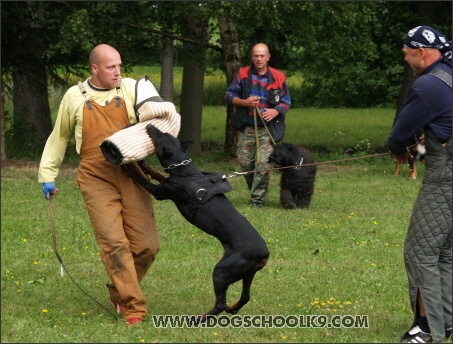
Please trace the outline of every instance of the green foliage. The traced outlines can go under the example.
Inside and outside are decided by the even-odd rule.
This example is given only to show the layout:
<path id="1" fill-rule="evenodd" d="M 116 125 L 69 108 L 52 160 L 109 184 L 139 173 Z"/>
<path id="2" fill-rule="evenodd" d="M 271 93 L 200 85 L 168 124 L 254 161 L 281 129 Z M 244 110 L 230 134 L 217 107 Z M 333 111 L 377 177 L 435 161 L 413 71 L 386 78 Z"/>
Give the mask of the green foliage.
<path id="1" fill-rule="evenodd" d="M 242 1 L 208 2 L 193 3 L 180 1 L 172 2 L 153 1 L 119 2 L 63 2 L 22 3 L 6 2 L 2 7 L 2 48 L 2 69 L 17 60 L 17 49 L 29 49 L 25 41 L 18 44 L 17 40 L 36 34 L 32 51 L 26 51 L 20 56 L 26 56 L 29 62 L 30 53 L 47 59 L 50 72 L 55 67 L 86 66 L 86 56 L 93 45 L 103 42 L 115 45 L 122 54 L 125 67 L 143 63 L 161 63 L 162 37 L 151 30 L 159 30 L 176 36 L 183 36 L 180 29 L 184 14 L 199 11 L 210 16 L 211 43 L 219 45 L 219 35 L 215 17 L 225 10 L 237 24 L 243 66 L 248 64 L 251 45 L 260 41 L 267 43 L 271 49 L 271 64 L 290 73 L 302 73 L 305 81 L 300 85 L 304 100 L 304 106 L 329 107 L 370 107 L 378 105 L 393 105 L 398 94 L 403 65 L 400 49 L 403 37 L 414 22 L 432 21 L 432 25 L 447 33 L 451 30 L 451 2 L 433 2 L 425 14 L 415 2 L 362 1 L 322 2 L 280 1 L 246 2 Z M 222 68 L 217 49 L 210 49 L 206 60 L 216 68 Z M 174 40 L 178 63 L 180 67 L 187 53 L 180 41 Z M 33 25 L 32 31 L 27 25 Z"/>
<path id="2" fill-rule="evenodd" d="M 386 66 L 375 63 L 382 58 L 378 43 L 374 39 L 374 32 L 379 24 L 379 3 L 373 2 L 315 2 L 306 14 L 304 25 L 306 29 L 305 35 L 295 38 L 300 46 L 304 47 L 303 51 L 293 55 L 295 59 L 293 67 L 301 70 L 304 76 L 304 82 L 303 87 L 307 106 L 336 107 L 363 107 L 374 106 L 378 104 L 392 104 L 387 97 L 389 92 L 382 87 L 382 82 L 386 81 L 384 86 L 391 84 L 384 72 Z M 392 65 L 399 64 L 400 60 L 394 60 Z M 391 50 L 390 55 L 395 55 Z M 395 97 L 396 93 L 391 96 Z"/>
<path id="3" fill-rule="evenodd" d="M 107 43 L 115 46 L 122 54 L 125 74 L 132 73 L 132 67 L 138 65 L 159 66 L 162 61 L 162 37 L 156 30 L 184 39 L 181 28 L 184 15 L 200 11 L 210 18 L 210 44 L 220 46 L 218 29 L 216 25 L 217 16 L 224 11 L 236 22 L 243 65 L 249 64 L 250 45 L 260 41 L 267 43 L 272 51 L 270 64 L 287 72 L 294 108 L 308 107 L 327 108 L 356 108 L 393 107 L 400 91 L 403 63 L 400 51 L 403 38 L 409 28 L 420 22 L 432 25 L 448 35 L 451 30 L 451 2 L 373 1 L 310 2 L 300 1 L 208 1 L 197 3 L 180 1 L 86 2 L 77 1 L 35 2 L 5 1 L 2 5 L 2 88 L 8 98 L 12 93 L 12 71 L 30 70 L 41 62 L 47 73 L 51 95 L 60 86 L 66 87 L 75 78 L 81 78 L 87 74 L 87 56 L 92 46 L 98 43 Z M 208 49 L 206 63 L 214 72 L 205 79 L 203 106 L 224 106 L 223 95 L 227 85 L 222 74 L 221 56 L 218 49 Z M 179 104 L 181 97 L 180 80 L 181 74 L 178 70 L 188 53 L 181 41 L 174 39 L 176 56 L 175 87 L 175 103 Z M 20 147 L 9 144 L 8 150 L 18 150 L 12 156 L 35 154 Z M 14 114 L 7 100 L 7 121 L 11 121 Z M 6 123 L 7 139 L 12 138 L 11 124 Z M 21 133 L 17 133 L 17 142 L 23 142 Z"/>

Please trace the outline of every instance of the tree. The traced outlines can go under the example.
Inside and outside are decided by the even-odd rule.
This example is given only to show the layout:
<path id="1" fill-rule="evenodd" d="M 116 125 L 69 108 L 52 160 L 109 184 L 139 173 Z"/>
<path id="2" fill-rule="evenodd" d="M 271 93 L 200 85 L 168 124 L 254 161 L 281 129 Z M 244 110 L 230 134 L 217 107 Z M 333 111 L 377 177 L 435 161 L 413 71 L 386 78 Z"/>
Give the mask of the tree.
<path id="1" fill-rule="evenodd" d="M 101 42 L 107 42 L 117 46 L 120 52 L 122 47 L 140 46 L 140 54 L 125 48 L 124 65 L 127 71 L 128 63 L 135 63 L 148 52 L 143 49 L 151 44 L 143 44 L 143 34 L 133 35 L 122 26 L 107 30 L 105 15 L 111 8 L 112 4 L 107 2 L 70 2 L 66 1 L 44 2 L 2 2 L 2 94 L 11 94 L 13 106 L 12 134 L 8 136 L 7 144 L 17 157 L 34 155 L 40 153 L 52 129 L 52 122 L 48 98 L 48 85 L 67 87 L 69 76 L 86 77 L 88 71 L 87 64 L 88 53 L 93 46 Z M 129 3 L 115 2 L 116 12 L 132 13 L 138 18 L 141 3 L 135 2 Z M 91 13 L 97 13 L 96 20 L 91 19 Z M 13 90 L 9 93 L 4 90 L 9 86 Z M 156 52 L 153 45 L 148 51 Z M 5 126 L 1 126 L 3 135 Z M 110 34 L 116 32 L 115 36 Z"/>
<path id="2" fill-rule="evenodd" d="M 199 153 L 201 150 L 201 126 L 202 112 L 203 90 L 205 66 L 205 60 L 206 48 L 185 42 L 184 47 L 185 53 L 180 108 L 181 122 L 180 140 L 193 141 L 193 143 L 188 150 L 193 153 Z M 208 22 L 204 9 L 195 2 L 190 10 L 182 14 L 182 19 L 181 23 L 183 35 L 191 39 L 197 40 L 201 42 L 207 42 L 209 37 L 208 32 Z"/>
<path id="3" fill-rule="evenodd" d="M 217 18 L 220 32 L 220 39 L 222 50 L 222 63 L 225 69 L 227 84 L 231 83 L 235 74 L 241 66 L 240 59 L 241 61 L 240 48 L 239 35 L 236 23 L 231 18 L 231 12 L 232 8 L 228 3 L 222 2 L 219 13 Z M 232 156 L 235 155 L 234 149 L 237 143 L 237 131 L 233 129 L 232 120 L 234 114 L 234 110 L 232 104 L 227 104 L 226 109 L 226 116 L 225 137 L 224 150 Z"/>
<path id="4" fill-rule="evenodd" d="M 4 88 L 14 80 L 13 140 L 7 140 L 8 145 L 27 154 L 40 151 L 51 129 L 50 113 L 46 99 L 47 85 L 66 85 L 69 75 L 87 75 L 87 56 L 92 47 L 100 42 L 112 44 L 121 52 L 125 71 L 135 64 L 162 62 L 161 92 L 166 99 L 172 99 L 172 50 L 183 48 L 182 58 L 188 69 L 184 71 L 185 82 L 181 94 L 183 121 L 182 137 L 196 142 L 192 149 L 200 145 L 199 125 L 201 110 L 198 100 L 203 84 L 200 71 L 204 70 L 206 61 L 223 70 L 228 84 L 239 67 L 249 63 L 249 49 L 255 43 L 261 40 L 270 46 L 272 57 L 270 63 L 273 67 L 285 69 L 288 75 L 300 74 L 303 82 L 292 89 L 294 106 L 362 107 L 394 104 L 397 98 L 403 73 L 403 65 L 399 48 L 404 35 L 412 24 L 415 12 L 426 13 L 432 10 L 436 14 L 425 16 L 429 23 L 445 33 L 451 30 L 451 2 L 374 2 L 253 1 L 189 2 L 177 1 L 97 2 L 58 1 L 54 2 L 2 2 L 2 92 L 7 95 Z M 227 106 L 226 123 L 225 150 L 231 153 L 235 146 L 235 132 L 231 125 L 232 108 Z M 218 21 L 218 34 L 208 25 Z M 188 54 L 190 47 L 196 47 L 200 54 Z M 202 34 L 192 34 L 197 27 L 202 29 Z M 202 25 L 197 21 L 199 14 L 203 16 Z M 181 14 L 194 15 L 189 20 Z"/>
<path id="5" fill-rule="evenodd" d="M 28 156 L 42 151 L 45 142 L 52 129 L 52 124 L 48 98 L 48 82 L 55 84 L 64 84 L 66 79 L 59 74 L 68 76 L 70 74 L 80 75 L 83 68 L 75 56 L 82 56 L 80 42 L 75 46 L 71 48 L 66 39 L 66 50 L 62 49 L 62 39 L 60 35 L 64 35 L 64 23 L 68 22 L 74 10 L 79 8 L 80 4 L 76 3 L 54 2 L 2 2 L 2 81 L 7 82 L 7 76 L 11 76 L 12 84 L 13 112 L 13 133 L 9 143 L 14 149 L 17 156 Z M 2 83 L 2 92 L 9 85 Z"/>
<path id="6" fill-rule="evenodd" d="M 59 27 L 51 16 L 47 3 L 35 2 L 2 2 L 2 75 L 11 74 L 14 87 L 12 94 L 14 110 L 13 135 L 12 145 L 26 152 L 33 152 L 42 148 L 44 143 L 52 128 L 48 99 L 47 80 L 47 71 L 51 58 L 48 54 L 48 50 L 52 44 L 51 39 L 57 34 Z M 61 14 L 65 11 L 59 3 L 53 5 L 54 9 Z M 2 84 L 2 93 L 5 88 Z"/>
<path id="7" fill-rule="evenodd" d="M 160 95 L 163 100 L 170 102 L 174 102 L 174 81 L 173 76 L 174 58 L 174 54 L 173 39 L 167 37 L 163 38 L 164 42 L 164 46 L 162 58 L 161 75 L 161 83 L 159 91 Z"/>
<path id="8" fill-rule="evenodd" d="M 1 104 L 0 103 L 1 108 L 0 119 L 0 136 L 1 156 L 1 160 L 2 162 L 7 160 L 7 156 L 5 146 L 5 121 L 6 117 L 5 106 L 5 91 L 1 90 L 1 96 L 0 100 Z"/>

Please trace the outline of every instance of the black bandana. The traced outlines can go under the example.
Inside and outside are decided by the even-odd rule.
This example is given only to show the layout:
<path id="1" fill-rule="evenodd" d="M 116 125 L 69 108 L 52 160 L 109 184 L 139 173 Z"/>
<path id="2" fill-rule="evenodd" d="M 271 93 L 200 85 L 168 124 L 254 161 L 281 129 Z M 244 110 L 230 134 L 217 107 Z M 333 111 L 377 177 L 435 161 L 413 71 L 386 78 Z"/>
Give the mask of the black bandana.
<path id="1" fill-rule="evenodd" d="M 406 36 L 404 43 L 404 46 L 412 49 L 425 48 L 431 48 L 438 49 L 442 54 L 444 60 L 451 63 L 452 55 L 452 43 L 446 39 L 444 35 L 436 30 L 429 26 L 417 26 L 409 31 Z"/>

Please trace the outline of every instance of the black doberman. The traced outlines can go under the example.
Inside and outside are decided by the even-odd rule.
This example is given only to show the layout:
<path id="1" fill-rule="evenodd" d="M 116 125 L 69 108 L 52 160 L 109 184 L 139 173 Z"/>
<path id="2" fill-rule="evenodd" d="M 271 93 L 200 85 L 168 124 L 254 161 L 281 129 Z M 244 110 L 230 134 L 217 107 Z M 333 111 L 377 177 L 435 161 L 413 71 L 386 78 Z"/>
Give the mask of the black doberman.
<path id="1" fill-rule="evenodd" d="M 160 184 L 152 183 L 129 165 L 126 169 L 132 177 L 158 200 L 169 199 L 173 201 L 180 212 L 186 220 L 206 233 L 215 237 L 220 241 L 224 248 L 224 254 L 222 258 L 215 266 L 213 272 L 213 283 L 216 300 L 213 308 L 194 319 L 198 322 L 205 321 L 207 316 L 216 315 L 224 311 L 235 315 L 250 299 L 250 290 L 255 274 L 266 265 L 269 253 L 266 243 L 261 236 L 248 220 L 234 207 L 224 193 L 232 189 L 224 177 L 217 173 L 206 173 L 197 169 L 185 153 L 180 141 L 168 133 L 164 133 L 150 123 L 146 128 L 155 148 L 155 153 L 165 171 L 169 174 L 168 178 L 159 180 Z M 227 307 L 226 299 L 229 286 L 242 279 L 242 291 L 239 301 L 232 306 Z"/>

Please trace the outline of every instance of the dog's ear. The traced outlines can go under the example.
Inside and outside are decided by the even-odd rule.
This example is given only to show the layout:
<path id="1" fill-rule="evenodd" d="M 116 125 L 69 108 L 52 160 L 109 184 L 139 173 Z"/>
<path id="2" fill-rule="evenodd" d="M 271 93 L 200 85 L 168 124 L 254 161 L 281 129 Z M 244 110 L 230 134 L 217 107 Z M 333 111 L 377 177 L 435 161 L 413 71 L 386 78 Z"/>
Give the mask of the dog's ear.
<path id="1" fill-rule="evenodd" d="M 184 152 L 186 152 L 187 148 L 192 144 L 195 142 L 193 141 L 180 141 L 181 149 Z"/>

